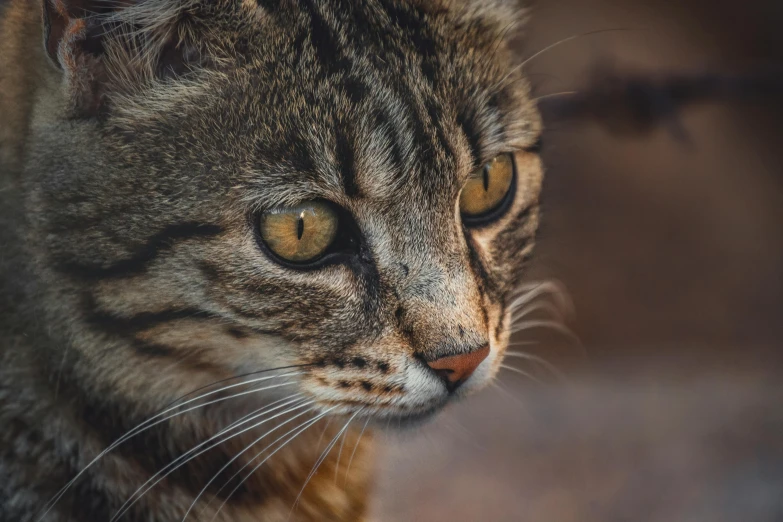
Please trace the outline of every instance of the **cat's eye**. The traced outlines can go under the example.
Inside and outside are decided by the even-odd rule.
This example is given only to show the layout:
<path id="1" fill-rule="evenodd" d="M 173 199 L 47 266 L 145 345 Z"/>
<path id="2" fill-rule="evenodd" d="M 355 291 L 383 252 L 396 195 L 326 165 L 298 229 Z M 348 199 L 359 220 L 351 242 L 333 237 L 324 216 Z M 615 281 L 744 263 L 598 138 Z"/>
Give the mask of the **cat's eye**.
<path id="1" fill-rule="evenodd" d="M 515 175 L 514 157 L 510 154 L 501 154 L 482 167 L 474 171 L 462 190 L 460 198 L 460 210 L 464 223 L 469 226 L 477 226 L 496 219 L 504 211 L 511 199 Z"/>
<path id="2" fill-rule="evenodd" d="M 264 213 L 260 216 L 258 228 L 261 238 L 269 250 L 284 261 L 295 263 L 309 263 L 315 261 L 325 254 L 337 236 L 339 220 L 337 213 L 331 206 L 323 202 L 311 201 L 296 206 L 275 208 Z"/>

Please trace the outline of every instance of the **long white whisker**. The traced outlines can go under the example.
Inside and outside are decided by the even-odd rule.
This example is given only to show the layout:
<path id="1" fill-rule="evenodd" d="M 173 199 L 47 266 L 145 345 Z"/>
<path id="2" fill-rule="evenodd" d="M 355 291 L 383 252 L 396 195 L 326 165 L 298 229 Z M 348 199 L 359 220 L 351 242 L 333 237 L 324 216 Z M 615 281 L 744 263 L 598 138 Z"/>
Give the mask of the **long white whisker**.
<path id="1" fill-rule="evenodd" d="M 253 411 L 233 422 L 219 432 L 216 436 L 218 436 L 240 425 L 253 420 L 259 416 L 272 411 L 272 407 L 282 402 L 297 398 L 303 397 L 303 394 L 298 392 L 273 402 L 263 407 Z"/>
<path id="2" fill-rule="evenodd" d="M 559 46 L 579 38 L 596 34 L 611 32 L 625 31 L 629 29 L 625 28 L 616 28 L 614 29 L 608 29 L 592 31 L 570 36 L 547 46 L 527 58 L 521 63 L 512 68 L 502 79 L 493 86 L 493 90 L 502 88 L 508 79 L 518 72 L 534 59 Z"/>
<path id="3" fill-rule="evenodd" d="M 252 469 L 228 495 L 221 504 L 211 520 L 213 522 L 219 513 L 231 497 L 247 479 L 251 476 L 269 459 L 299 435 L 307 429 L 312 426 L 333 410 L 339 406 L 333 406 L 320 414 L 316 417 L 304 423 L 299 425 L 300 429 L 268 455 Z M 274 441 L 247 463 L 242 469 L 259 457 L 268 449 L 297 428 L 294 428 L 283 435 Z M 227 484 L 237 476 L 238 472 L 228 480 Z"/>
<path id="4" fill-rule="evenodd" d="M 564 285 L 556 280 L 549 280 L 526 285 L 520 287 L 518 293 L 519 295 L 509 304 L 509 308 L 516 309 L 524 305 L 545 294 L 550 294 L 560 309 L 564 310 L 564 314 L 568 316 L 573 315 L 573 304 Z"/>
<path id="5" fill-rule="evenodd" d="M 529 411 L 528 406 L 524 403 L 517 397 L 513 394 L 507 390 L 497 381 L 492 381 L 491 385 L 509 399 L 516 404 L 529 416 Z"/>
<path id="6" fill-rule="evenodd" d="M 141 423 L 127 432 L 95 457 L 64 486 L 58 492 L 44 507 L 44 510 L 36 521 L 41 522 L 48 513 L 82 475 L 104 456 L 131 438 L 152 427 L 174 417 L 207 405 L 237 397 L 243 394 L 238 394 L 208 402 L 185 410 L 156 421 L 161 417 L 183 406 L 208 396 L 236 387 L 275 378 L 281 378 L 303 374 L 305 372 L 292 372 L 281 375 L 269 376 L 245 381 L 221 388 L 198 396 L 194 398 L 166 409 Z"/>
<path id="7" fill-rule="evenodd" d="M 521 352 L 506 351 L 505 357 L 520 358 L 534 362 L 548 370 L 551 374 L 560 379 L 567 380 L 564 374 L 553 365 L 551 363 L 540 357 L 535 355 Z"/>
<path id="8" fill-rule="evenodd" d="M 576 343 L 581 345 L 581 341 L 572 331 L 562 324 L 554 321 L 544 320 L 527 320 L 513 325 L 511 329 L 511 333 L 530 330 L 536 328 L 550 329 L 558 332 L 576 342 Z"/>
<path id="9" fill-rule="evenodd" d="M 343 449 L 347 438 L 347 430 L 343 436 L 339 449 L 337 460 L 335 467 L 334 482 L 337 483 L 340 461 L 341 461 Z"/>
<path id="10" fill-rule="evenodd" d="M 543 95 L 536 97 L 531 101 L 536 102 L 546 99 L 561 96 L 578 94 L 578 91 L 561 91 L 563 92 L 551 93 Z"/>
<path id="11" fill-rule="evenodd" d="M 518 286 L 515 293 L 518 295 L 525 292 L 541 288 L 545 289 L 554 295 L 566 300 L 562 303 L 567 305 L 569 301 L 568 296 L 568 291 L 564 283 L 557 279 L 551 278 L 543 280 L 533 281 Z"/>
<path id="12" fill-rule="evenodd" d="M 363 435 L 370 421 L 370 418 L 368 418 L 363 426 L 349 460 L 347 468 L 345 474 L 345 479 L 344 484 L 347 484 L 348 478 L 352 463 L 358 448 Z"/>
<path id="13" fill-rule="evenodd" d="M 329 417 L 331 418 L 328 418 L 316 444 L 316 447 L 320 447 L 321 443 L 326 432 L 331 424 L 333 417 Z"/>
<path id="14" fill-rule="evenodd" d="M 562 321 L 566 320 L 560 309 L 548 301 L 538 301 L 527 305 L 523 308 L 518 308 L 512 312 L 512 323 L 528 316 L 539 310 L 546 311 L 551 315 Z"/>
<path id="15" fill-rule="evenodd" d="M 272 420 L 308 405 L 310 401 L 299 399 L 293 399 L 290 403 L 273 409 L 278 409 L 298 402 L 300 403 L 282 412 L 276 414 L 235 433 L 190 456 L 183 461 L 176 463 L 182 459 L 178 458 L 145 482 L 141 487 L 137 489 L 112 518 L 109 522 L 114 522 L 120 518 L 148 492 L 172 473 L 194 459 L 225 442 Z M 256 418 L 265 415 L 270 412 L 265 412 L 257 415 Z M 149 484 L 146 488 L 141 491 L 147 484 Z"/>
<path id="16" fill-rule="evenodd" d="M 519 374 L 522 375 L 539 384 L 542 384 L 541 381 L 529 373 L 521 370 L 517 368 L 502 364 L 501 363 L 500 367 Z"/>
<path id="17" fill-rule="evenodd" d="M 584 36 L 600 32 L 606 32 L 605 31 L 598 31 L 573 35 L 560 40 L 553 43 L 547 46 L 530 56 L 525 59 L 518 67 L 521 68 L 538 57 L 555 48 L 559 46 Z"/>
<path id="18" fill-rule="evenodd" d="M 283 426 L 304 415 L 313 411 L 316 407 L 311 407 L 276 426 L 253 441 L 226 463 L 205 485 L 193 501 L 181 520 L 184 522 L 199 500 L 214 481 L 234 462 L 256 444 L 275 431 Z M 211 504 L 215 497 L 238 475 L 265 450 L 262 451 L 245 464 L 233 475 L 228 480 L 224 486 L 220 488 L 207 505 Z M 313 404 L 313 401 L 309 401 L 308 404 Z M 290 432 L 289 430 L 283 437 Z M 297 427 L 301 426 L 300 423 Z"/>
<path id="19" fill-rule="evenodd" d="M 249 414 L 234 422 L 216 434 L 192 448 L 169 463 L 151 477 L 134 491 L 118 510 L 114 517 L 119 518 L 137 501 L 145 494 L 167 476 L 192 460 L 232 438 L 231 436 L 227 437 L 215 444 L 193 456 L 193 454 L 201 448 L 227 432 L 235 428 L 252 421 L 277 409 L 286 407 L 301 400 L 295 398 L 291 400 L 295 395 L 302 396 L 298 393 L 283 399 L 274 402 Z M 263 421 L 250 428 L 251 429 L 262 424 L 267 421 Z M 290 401 L 276 407 L 275 406 L 284 401 Z M 145 489 L 145 487 L 153 481 L 155 481 L 152 485 Z M 164 474 L 158 481 L 154 480 Z"/>
<path id="20" fill-rule="evenodd" d="M 538 345 L 541 343 L 537 341 L 515 341 L 513 342 L 509 342 L 508 344 L 508 348 L 526 346 Z"/>
<path id="21" fill-rule="evenodd" d="M 328 456 L 334 446 L 339 438 L 348 428 L 351 422 L 364 408 L 361 408 L 353 414 L 348 420 L 343 427 L 332 440 L 316 462 L 306 479 L 289 512 L 289 518 L 297 505 L 306 487 L 311 479 L 316 473 L 318 468 Z"/>
<path id="22" fill-rule="evenodd" d="M 225 438 L 193 456 L 198 450 L 224 434 L 240 426 L 253 421 L 276 410 L 290 406 L 298 402 L 303 402 L 302 394 L 296 393 L 285 398 L 281 399 L 254 411 L 227 426 L 216 434 L 192 448 L 169 463 L 156 473 L 140 486 L 133 493 L 120 508 L 115 517 L 126 511 L 125 507 L 130 503 L 139 492 L 144 491 L 139 498 L 161 481 L 158 480 L 148 488 L 144 488 L 162 474 L 165 473 L 161 480 L 177 469 L 206 452 L 216 447 L 242 432 Z M 254 425 L 251 429 L 263 424 L 265 420 Z"/>

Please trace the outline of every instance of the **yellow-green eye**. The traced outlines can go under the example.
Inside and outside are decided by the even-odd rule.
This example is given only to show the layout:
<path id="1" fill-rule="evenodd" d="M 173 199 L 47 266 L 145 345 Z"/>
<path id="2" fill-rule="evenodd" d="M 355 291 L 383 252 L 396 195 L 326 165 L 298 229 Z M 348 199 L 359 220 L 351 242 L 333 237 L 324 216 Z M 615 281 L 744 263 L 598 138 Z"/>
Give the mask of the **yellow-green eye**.
<path id="1" fill-rule="evenodd" d="M 305 263 L 315 260 L 324 254 L 336 238 L 338 227 L 338 217 L 335 211 L 327 204 L 313 201 L 304 203 L 293 207 L 282 207 L 268 211 L 261 216 L 259 223 L 259 231 L 262 239 L 272 252 L 284 260 L 296 263 Z"/>
<path id="2" fill-rule="evenodd" d="M 500 208 L 506 200 L 514 180 L 514 160 L 511 154 L 502 154 L 473 173 L 463 188 L 460 198 L 460 210 L 464 218 L 479 218 L 487 215 Z"/>

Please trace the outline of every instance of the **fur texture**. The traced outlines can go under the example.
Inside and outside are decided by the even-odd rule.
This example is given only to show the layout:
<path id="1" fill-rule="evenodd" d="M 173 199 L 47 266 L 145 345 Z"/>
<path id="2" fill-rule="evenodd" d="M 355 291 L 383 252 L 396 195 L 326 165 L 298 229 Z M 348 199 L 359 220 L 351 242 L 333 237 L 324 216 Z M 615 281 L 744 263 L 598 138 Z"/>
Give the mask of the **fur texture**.
<path id="1" fill-rule="evenodd" d="M 232 439 L 182 466 L 134 502 L 123 520 L 179 521 L 202 490 L 190 519 L 217 520 L 362 520 L 370 485 L 371 426 L 361 438 L 362 421 L 394 424 L 424 419 L 452 399 L 484 386 L 498 370 L 508 338 L 508 302 L 533 247 L 542 170 L 535 148 L 540 132 L 539 118 L 506 43 L 521 15 L 510 1 L 334 0 L 75 2 L 48 0 L 43 7 L 30 0 L 14 0 L 4 10 L 0 40 L 2 199 L 2 305 L 0 343 L 0 520 L 108 521 L 148 478 L 189 450 L 261 406 L 298 408 Z M 328 200 L 342 209 L 356 234 L 352 253 L 311 271 L 282 266 L 265 253 L 256 230 L 259 211 L 312 199 Z M 501 153 L 514 153 L 518 164 L 514 200 L 502 218 L 471 230 L 460 223 L 459 192 L 474 170 Z M 111 443 L 188 392 L 224 380 L 232 386 L 208 398 L 243 394 L 158 422 L 92 464 Z M 466 384 L 452 395 L 423 361 L 466 352 L 488 343 L 492 352 Z M 250 460 L 288 430 L 326 412 L 335 422 L 318 422 L 285 445 L 239 486 L 236 478 L 261 460 Z M 336 441 L 311 479 L 307 478 L 325 447 L 321 441 Z M 81 470 L 86 470 L 56 503 L 58 490 Z"/>

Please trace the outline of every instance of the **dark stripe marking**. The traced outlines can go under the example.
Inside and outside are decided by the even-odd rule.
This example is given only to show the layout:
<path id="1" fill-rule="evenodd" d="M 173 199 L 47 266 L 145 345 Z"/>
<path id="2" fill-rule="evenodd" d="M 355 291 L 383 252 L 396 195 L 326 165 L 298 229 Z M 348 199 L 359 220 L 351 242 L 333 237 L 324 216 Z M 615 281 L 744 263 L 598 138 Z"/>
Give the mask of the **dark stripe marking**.
<path id="1" fill-rule="evenodd" d="M 137 353 L 150 357 L 159 358 L 168 358 L 174 356 L 175 350 L 171 347 L 156 343 L 150 343 L 139 340 L 134 340 L 133 346 Z"/>
<path id="2" fill-rule="evenodd" d="M 143 247 L 130 258 L 108 265 L 76 263 L 71 261 L 62 261 L 55 264 L 57 270 L 67 274 L 85 279 L 121 278 L 142 273 L 146 270 L 148 264 L 157 258 L 160 253 L 173 247 L 177 242 L 190 239 L 213 237 L 223 232 L 223 228 L 217 225 L 190 222 L 168 226 L 148 239 Z"/>
<path id="3" fill-rule="evenodd" d="M 362 105 L 365 99 L 368 97 L 369 91 L 368 87 L 358 78 L 350 74 L 343 82 L 343 85 L 345 92 L 353 106 L 356 107 Z"/>
<path id="4" fill-rule="evenodd" d="M 483 155 L 480 144 L 480 136 L 478 132 L 475 120 L 476 116 L 474 111 L 472 110 L 468 113 L 463 111 L 458 115 L 457 120 L 458 125 L 461 127 L 467 139 L 473 160 L 474 168 L 478 168 L 481 164 L 483 159 Z"/>
<path id="5" fill-rule="evenodd" d="M 327 75 L 334 74 L 345 68 L 347 60 L 343 57 L 336 39 L 326 21 L 319 12 L 317 3 L 311 0 L 305 0 L 302 3 L 310 18 L 310 40 L 313 46 L 318 60 Z"/>
<path id="6" fill-rule="evenodd" d="M 383 108 L 375 111 L 375 127 L 382 130 L 391 143 L 391 153 L 392 169 L 395 174 L 400 175 L 404 169 L 405 161 L 403 156 L 402 147 L 400 143 L 400 134 L 397 129 L 397 126 L 391 123 L 391 115 L 387 109 Z"/>
<path id="7" fill-rule="evenodd" d="M 335 128 L 336 142 L 336 147 L 337 161 L 339 162 L 341 175 L 345 194 L 350 197 L 354 197 L 359 195 L 359 188 L 356 182 L 356 176 L 355 153 L 350 139 L 345 128 Z"/>
<path id="8" fill-rule="evenodd" d="M 535 142 L 531 145 L 525 148 L 524 150 L 531 153 L 540 154 L 542 150 L 543 144 L 543 136 L 539 135 Z"/>
<path id="9" fill-rule="evenodd" d="M 382 1 L 381 3 L 392 22 L 396 25 L 409 36 L 411 42 L 418 53 L 425 56 L 434 56 L 437 52 L 437 46 L 435 41 L 427 34 L 428 28 L 427 22 L 424 19 L 426 14 L 419 11 L 413 7 L 400 5 L 392 2 Z"/>
<path id="10" fill-rule="evenodd" d="M 174 309 L 157 312 L 146 312 L 127 317 L 118 316 L 109 312 L 101 310 L 94 306 L 88 313 L 87 318 L 88 323 L 104 332 L 128 336 L 147 330 L 162 324 L 184 319 L 222 319 L 218 316 L 203 310 L 192 308 Z"/>
<path id="11" fill-rule="evenodd" d="M 448 139 L 444 130 L 441 116 L 444 112 L 438 108 L 435 98 L 426 101 L 426 107 L 428 115 L 436 131 L 437 139 L 441 144 L 447 153 L 447 157 L 451 159 L 456 158 L 456 153 Z"/>
<path id="12" fill-rule="evenodd" d="M 495 290 L 495 286 L 491 276 L 484 264 L 474 240 L 470 233 L 466 231 L 465 236 L 467 240 L 469 262 L 472 270 L 477 281 L 479 292 L 484 295 Z"/>

